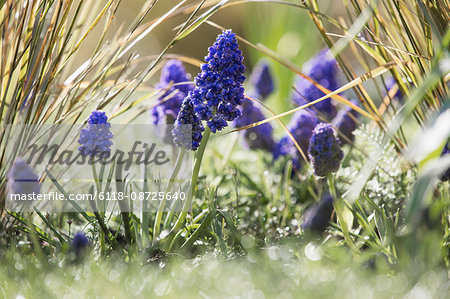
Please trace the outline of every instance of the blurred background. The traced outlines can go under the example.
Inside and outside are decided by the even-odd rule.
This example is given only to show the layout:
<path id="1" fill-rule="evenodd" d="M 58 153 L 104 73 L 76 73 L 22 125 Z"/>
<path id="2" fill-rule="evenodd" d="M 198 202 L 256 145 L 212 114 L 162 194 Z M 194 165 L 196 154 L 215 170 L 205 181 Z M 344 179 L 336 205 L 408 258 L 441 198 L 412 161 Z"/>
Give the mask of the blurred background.
<path id="1" fill-rule="evenodd" d="M 296 7 L 264 2 L 251 2 L 229 6 L 218 11 L 209 20 L 223 27 L 232 29 L 236 33 L 255 44 L 260 43 L 300 67 L 318 50 L 325 46 L 318 32 L 306 11 Z M 175 34 L 178 26 L 188 19 L 188 14 L 179 14 L 174 17 L 166 20 L 134 47 L 133 51 L 143 58 L 143 62 L 136 71 L 144 68 L 152 61 L 146 57 L 159 54 Z M 220 31 L 216 28 L 204 23 L 187 38 L 183 39 L 170 49 L 168 53 L 175 54 L 181 54 L 202 61 L 208 52 L 208 47 L 212 45 Z M 289 97 L 295 75 L 289 70 L 280 64 L 267 60 L 270 64 L 275 80 L 276 86 L 275 90 L 266 103 L 275 113 L 285 112 L 291 105 Z M 146 2 L 142 0 L 122 1 L 113 22 L 112 27 L 107 38 L 112 39 L 115 33 L 125 31 Z M 180 2 L 173 0 L 166 0 L 157 2 L 149 14 L 145 17 L 143 24 L 150 22 L 163 15 Z M 247 69 L 246 75 L 249 75 L 253 67 L 264 55 L 248 46 L 239 43 L 245 59 L 244 63 Z M 99 24 L 95 29 L 98 33 L 94 32 L 83 45 L 85 55 L 87 60 L 91 56 L 97 44 L 96 36 L 101 32 L 103 25 Z M 342 7 L 329 0 L 320 2 L 322 11 L 335 16 L 342 12 Z M 159 79 L 159 72 L 154 74 L 144 82 L 144 86 L 152 87 Z M 194 78 L 199 71 L 198 67 L 184 63 L 187 70 Z M 100 8 L 104 6 L 107 0 L 96 1 L 94 5 Z M 200 1 L 187 1 L 194 8 Z M 208 3 L 214 3 L 218 1 L 206 1 L 204 7 L 209 7 Z M 286 1 L 297 5 L 297 1 Z M 164 64 L 160 63 L 159 68 Z"/>

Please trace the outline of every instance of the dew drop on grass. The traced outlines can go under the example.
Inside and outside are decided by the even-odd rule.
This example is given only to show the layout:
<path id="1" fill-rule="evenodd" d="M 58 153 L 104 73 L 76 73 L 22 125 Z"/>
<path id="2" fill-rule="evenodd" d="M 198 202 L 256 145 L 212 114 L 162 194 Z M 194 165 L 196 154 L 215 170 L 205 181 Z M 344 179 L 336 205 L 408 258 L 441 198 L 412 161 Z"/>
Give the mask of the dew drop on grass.
<path id="1" fill-rule="evenodd" d="M 167 235 L 171 232 L 168 230 L 163 230 L 161 233 L 160 239 L 165 239 L 163 238 L 167 237 Z"/>
<path id="2" fill-rule="evenodd" d="M 269 249 L 268 247 L 267 254 L 271 260 L 278 260 L 279 258 L 279 249 L 275 246 L 271 246 Z"/>
<path id="3" fill-rule="evenodd" d="M 322 255 L 322 253 L 319 247 L 315 244 L 311 242 L 307 244 L 304 251 L 307 258 L 312 261 L 317 261 L 321 259 Z"/>
<path id="4" fill-rule="evenodd" d="M 243 247 L 247 249 L 252 248 L 255 244 L 255 239 L 252 235 L 246 234 L 241 239 L 241 243 Z"/>
<path id="5" fill-rule="evenodd" d="M 15 266 L 16 270 L 20 271 L 23 270 L 23 266 L 22 263 L 21 263 L 17 261 L 15 264 Z"/>

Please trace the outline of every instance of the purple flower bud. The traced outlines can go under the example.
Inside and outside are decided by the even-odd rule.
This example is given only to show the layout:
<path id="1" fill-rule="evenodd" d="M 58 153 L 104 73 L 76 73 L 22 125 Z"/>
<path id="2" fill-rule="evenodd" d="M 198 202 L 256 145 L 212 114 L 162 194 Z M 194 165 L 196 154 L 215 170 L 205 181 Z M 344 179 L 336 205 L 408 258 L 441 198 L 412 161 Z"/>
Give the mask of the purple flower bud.
<path id="1" fill-rule="evenodd" d="M 183 103 L 179 112 L 172 132 L 174 144 L 180 147 L 185 147 L 186 149 L 194 151 L 198 149 L 203 136 L 202 134 L 204 130 L 204 128 L 199 118 L 195 112 L 190 95 L 184 99 Z"/>
<path id="2" fill-rule="evenodd" d="M 304 73 L 324 87 L 332 91 L 337 90 L 338 84 L 337 73 L 338 69 L 336 61 L 328 50 L 324 49 L 309 61 L 306 64 L 303 69 Z M 318 99 L 324 96 L 325 94 L 311 83 L 302 77 L 299 77 L 296 82 L 295 87 L 296 90 L 293 93 L 293 100 L 297 105 L 301 106 Z M 314 108 L 325 115 L 328 119 L 332 119 L 336 114 L 336 107 L 331 99 L 326 99 L 314 105 Z"/>
<path id="3" fill-rule="evenodd" d="M 358 115 L 352 108 L 346 106 L 344 109 L 340 110 L 336 116 L 333 120 L 332 125 L 337 129 L 339 133 L 345 136 L 346 138 L 339 136 L 339 138 L 342 144 L 347 144 L 349 139 L 349 141 L 353 141 L 354 139 L 353 131 L 357 128 L 357 124 L 355 120 Z"/>
<path id="4" fill-rule="evenodd" d="M 81 232 L 77 232 L 72 240 L 71 244 L 71 248 L 78 254 L 87 247 L 89 243 L 89 239 L 85 236 L 85 234 Z"/>
<path id="5" fill-rule="evenodd" d="M 244 130 L 244 136 L 247 146 L 252 149 L 260 149 L 272 152 L 275 146 L 275 142 L 273 138 L 273 126 L 269 123 L 265 123 L 258 126 Z M 241 116 L 234 121 L 235 127 L 241 127 L 264 120 L 265 117 L 261 110 L 252 100 L 244 99 L 242 106 L 241 112 Z"/>
<path id="6" fill-rule="evenodd" d="M 315 174 L 324 177 L 332 172 L 336 172 L 339 168 L 343 157 L 343 153 L 340 147 L 340 141 L 335 136 L 334 130 L 330 124 L 324 123 L 320 123 L 315 127 L 310 141 L 308 153 L 313 165 Z"/>
<path id="7" fill-rule="evenodd" d="M 270 71 L 269 66 L 266 62 L 262 61 L 262 62 L 258 63 L 253 70 L 250 78 L 250 82 L 255 89 L 255 91 L 259 96 L 262 100 L 272 93 L 274 88 L 273 79 Z"/>
<path id="8" fill-rule="evenodd" d="M 193 83 L 188 83 L 191 79 L 189 73 L 188 75 L 181 61 L 174 59 L 167 62 L 162 69 L 159 83 L 155 87 L 158 89 L 167 89 L 165 93 L 158 99 L 158 103 L 152 110 L 153 121 L 155 125 L 163 122 L 169 124 L 173 124 L 179 112 L 183 100 L 194 87 Z M 169 98 L 167 98 L 169 95 L 174 93 L 176 90 L 176 94 Z M 184 84 L 178 84 L 180 83 L 186 83 Z M 170 85 L 177 84 L 174 86 Z"/>
<path id="9" fill-rule="evenodd" d="M 396 80 L 392 77 L 391 77 L 387 80 L 386 85 L 386 87 L 388 90 L 389 91 L 393 88 L 396 83 Z M 398 89 L 395 94 L 394 94 L 392 98 L 397 100 L 400 101 L 403 99 L 403 95 L 399 87 Z"/>
<path id="10" fill-rule="evenodd" d="M 333 198 L 328 194 L 322 198 L 319 202 L 315 203 L 306 210 L 304 214 L 302 226 L 303 231 L 310 232 L 318 234 L 322 234 L 326 229 L 329 225 L 330 220 L 332 213 L 334 209 L 333 204 Z"/>
<path id="11" fill-rule="evenodd" d="M 303 152 L 306 154 L 308 150 L 311 136 L 314 128 L 319 122 L 315 114 L 307 109 L 305 109 L 295 112 L 292 118 L 287 127 L 296 141 L 299 145 Z M 280 155 L 290 155 L 294 157 L 299 157 L 298 150 L 289 136 L 284 136 L 278 144 L 278 150 L 275 154 L 275 159 Z"/>
<path id="12" fill-rule="evenodd" d="M 39 177 L 29 165 L 20 157 L 17 157 L 7 175 L 8 194 L 39 194 L 40 190 Z"/>

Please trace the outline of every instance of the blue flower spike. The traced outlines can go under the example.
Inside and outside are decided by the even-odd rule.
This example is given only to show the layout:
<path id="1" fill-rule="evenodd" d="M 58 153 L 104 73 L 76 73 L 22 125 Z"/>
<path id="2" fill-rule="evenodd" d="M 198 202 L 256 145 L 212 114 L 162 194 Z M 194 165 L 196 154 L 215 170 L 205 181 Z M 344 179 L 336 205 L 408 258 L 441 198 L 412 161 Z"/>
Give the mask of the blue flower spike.
<path id="1" fill-rule="evenodd" d="M 303 217 L 303 221 L 301 226 L 304 232 L 309 233 L 314 233 L 320 235 L 326 230 L 329 225 L 330 220 L 332 213 L 334 209 L 333 204 L 333 198 L 328 194 L 322 198 L 319 202 L 315 203 L 306 210 Z"/>
<path id="2" fill-rule="evenodd" d="M 174 59 L 168 61 L 163 67 L 161 71 L 160 81 L 154 88 L 161 89 L 167 89 L 159 99 L 157 105 L 152 109 L 153 123 L 155 124 L 159 124 L 164 122 L 168 124 L 173 124 L 178 114 L 184 99 L 193 88 L 193 84 L 188 82 L 191 80 L 189 73 L 188 75 L 181 61 Z M 174 95 L 169 98 L 166 98 L 173 93 Z"/>
<path id="3" fill-rule="evenodd" d="M 75 252 L 78 255 L 84 251 L 82 250 L 85 250 L 89 244 L 89 239 L 87 238 L 83 232 L 77 232 L 74 236 L 71 242 L 71 247 Z"/>
<path id="4" fill-rule="evenodd" d="M 338 76 L 337 78 L 338 68 L 337 63 L 335 59 L 327 49 L 324 49 L 306 63 L 303 70 L 306 75 L 314 80 L 324 87 L 332 91 L 336 90 L 338 86 Z M 301 106 L 318 99 L 324 96 L 325 94 L 310 82 L 302 77 L 299 77 L 295 84 L 295 90 L 293 93 L 293 100 L 297 105 Z M 326 99 L 314 105 L 314 107 L 328 119 L 332 119 L 337 113 L 336 107 L 331 99 Z"/>
<path id="5" fill-rule="evenodd" d="M 335 137 L 335 132 L 331 125 L 326 123 L 320 123 L 314 128 L 310 142 L 308 153 L 313 165 L 314 173 L 318 176 L 325 177 L 329 174 L 337 171 L 340 167 L 341 161 L 343 157 L 343 152 L 341 149 L 339 139 Z"/>
<path id="6" fill-rule="evenodd" d="M 258 149 L 265 150 L 269 152 L 273 152 L 276 146 L 276 144 L 273 138 L 273 126 L 269 123 L 265 123 L 258 126 L 244 130 L 244 139 L 247 146 L 251 149 Z M 242 106 L 242 115 L 233 122 L 236 127 L 241 127 L 264 120 L 265 117 L 261 110 L 254 102 L 248 99 L 244 99 Z"/>
<path id="7" fill-rule="evenodd" d="M 88 123 L 87 128 L 81 130 L 80 137 L 78 141 L 80 145 L 79 150 L 82 156 L 87 156 L 93 158 L 93 157 L 106 158 L 110 156 L 112 143 L 113 134 L 110 130 L 111 126 L 105 113 L 101 111 L 93 111 L 90 116 L 87 123 Z"/>
<path id="8" fill-rule="evenodd" d="M 386 87 L 389 92 L 392 88 L 394 88 L 395 84 L 396 84 L 396 80 L 392 77 L 391 77 L 387 80 L 386 85 Z M 392 97 L 394 99 L 399 100 L 397 101 L 402 101 L 403 99 L 403 94 L 398 86 L 396 87 L 398 88 L 396 92 Z"/>
<path id="9" fill-rule="evenodd" d="M 202 121 L 206 121 L 212 133 L 219 131 L 226 127 L 228 121 L 232 121 L 241 115 L 237 105 L 241 105 L 244 98 L 244 87 L 243 89 L 245 67 L 242 62 L 243 58 L 241 51 L 240 52 L 235 34 L 230 30 L 225 30 L 218 37 L 214 44 L 209 49 L 209 53 L 205 58 L 206 64 L 203 64 L 201 68 L 202 72 L 196 77 L 195 84 L 195 89 L 189 93 L 195 111 Z"/>
<path id="10" fill-rule="evenodd" d="M 175 126 L 172 132 L 175 144 L 194 151 L 198 149 L 199 143 L 201 142 L 204 129 L 202 121 L 205 121 L 213 134 L 228 126 L 228 122 L 233 121 L 241 115 L 239 108 L 243 101 L 244 97 L 244 87 L 243 89 L 245 67 L 242 62 L 243 60 L 242 54 L 239 48 L 235 34 L 230 30 L 224 30 L 217 38 L 213 46 L 209 47 L 209 52 L 205 59 L 206 63 L 202 65 L 201 72 L 196 76 L 194 88 L 183 101 L 182 106 L 175 122 Z M 193 136 L 188 135 L 189 130 Z"/>
<path id="11" fill-rule="evenodd" d="M 17 157 L 7 175 L 7 180 L 8 192 L 11 194 L 39 194 L 40 190 L 39 177 L 29 165 L 20 157 Z"/>
<path id="12" fill-rule="evenodd" d="M 299 145 L 303 152 L 306 154 L 308 150 L 309 146 L 310 139 L 312 135 L 313 130 L 319 121 L 315 114 L 313 112 L 306 109 L 302 109 L 294 113 L 294 114 L 287 127 L 296 141 Z M 298 151 L 294 144 L 289 136 L 284 136 L 278 144 L 278 155 L 289 155 L 298 156 Z M 275 158 L 278 156 L 276 154 Z"/>
<path id="13" fill-rule="evenodd" d="M 183 147 L 189 150 L 196 151 L 199 146 L 203 136 L 204 127 L 200 119 L 195 112 L 192 102 L 190 97 L 186 97 L 184 100 L 172 131 L 173 139 L 175 145 L 179 147 Z"/>
<path id="14" fill-rule="evenodd" d="M 254 88 L 255 92 L 260 98 L 262 100 L 266 99 L 274 90 L 274 86 L 273 79 L 268 63 L 264 61 L 260 61 L 254 68 L 250 77 L 250 83 Z"/>
<path id="15" fill-rule="evenodd" d="M 354 138 L 353 132 L 357 127 L 358 125 L 356 121 L 358 117 L 358 115 L 351 107 L 347 106 L 345 108 L 339 111 L 335 117 L 332 122 L 333 125 L 338 131 L 342 136 L 338 136 L 342 144 L 348 144 L 349 142 L 353 142 Z"/>

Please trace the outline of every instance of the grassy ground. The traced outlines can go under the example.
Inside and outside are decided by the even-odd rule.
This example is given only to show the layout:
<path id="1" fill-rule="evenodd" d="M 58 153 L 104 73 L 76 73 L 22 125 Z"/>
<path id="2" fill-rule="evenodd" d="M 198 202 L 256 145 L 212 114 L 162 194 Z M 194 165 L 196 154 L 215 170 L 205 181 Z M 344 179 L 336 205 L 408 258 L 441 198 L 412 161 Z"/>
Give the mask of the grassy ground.
<path id="1" fill-rule="evenodd" d="M 390 298 L 394 297 L 419 298 L 446 298 L 449 291 L 447 271 L 439 268 L 425 269 L 423 263 L 411 263 L 406 271 L 394 271 L 383 258 L 368 261 L 362 264 L 355 264 L 353 257 L 348 251 L 331 246 L 319 246 L 312 242 L 303 247 L 296 244 L 292 246 L 271 246 L 261 251 L 250 251 L 247 256 L 228 258 L 212 253 L 190 260 L 175 256 L 168 257 L 152 261 L 139 260 L 130 263 L 112 258 L 103 261 L 87 259 L 83 264 L 68 264 L 58 255 L 52 259 L 56 262 L 49 265 L 36 264 L 36 260 L 12 253 L 5 256 L 9 261 L 7 266 L 3 260 L 1 264 L 2 296 L 8 298 L 20 295 L 26 298 L 34 297 L 59 298 L 63 296 L 70 298 L 95 298 L 151 297 L 166 296 L 172 298 L 187 297 L 226 298 L 237 296 L 248 298 L 295 298 L 302 297 L 353 298 L 361 296 L 368 298 Z"/>

